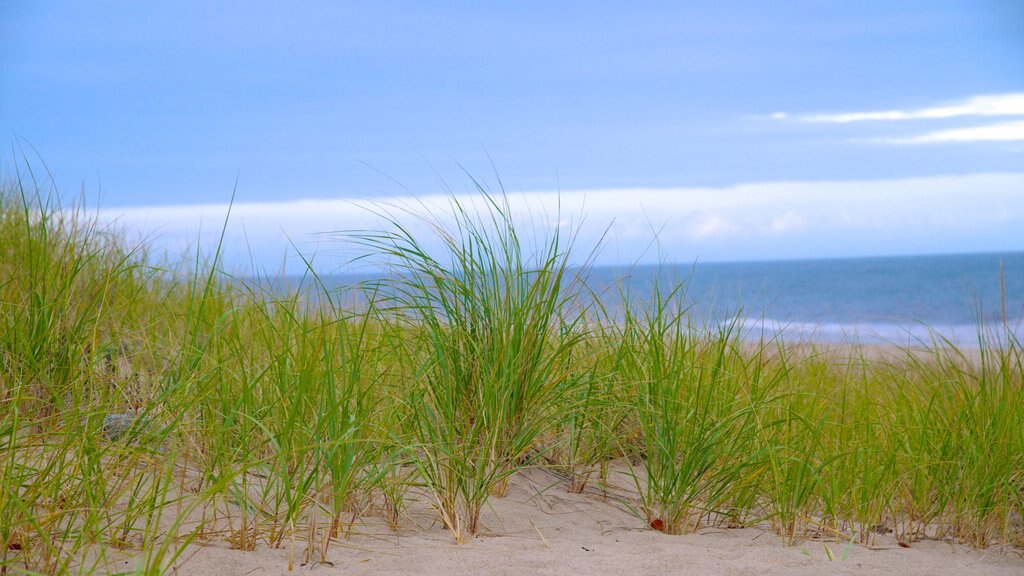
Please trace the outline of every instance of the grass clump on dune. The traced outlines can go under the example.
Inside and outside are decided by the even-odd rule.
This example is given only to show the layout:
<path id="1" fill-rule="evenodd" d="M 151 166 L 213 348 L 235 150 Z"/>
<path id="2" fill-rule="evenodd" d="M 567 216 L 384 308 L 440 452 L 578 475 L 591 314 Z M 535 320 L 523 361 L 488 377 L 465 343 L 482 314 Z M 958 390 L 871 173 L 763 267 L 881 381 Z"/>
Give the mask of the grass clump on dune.
<path id="1" fill-rule="evenodd" d="M 509 476 L 526 464 L 542 438 L 560 420 L 556 411 L 569 385 L 569 353 L 581 338 L 578 328 L 583 316 L 572 301 L 573 272 L 569 268 L 569 246 L 557 233 L 533 254 L 524 253 L 507 203 L 483 193 L 484 210 L 451 200 L 456 223 L 451 230 L 436 222 L 426 222 L 444 249 L 435 256 L 394 215 L 385 215 L 395 233 L 358 233 L 353 238 L 371 253 L 385 256 L 393 279 L 382 289 L 391 295 L 388 303 L 397 331 L 410 334 L 400 356 L 409 360 L 412 379 L 403 397 L 413 443 L 411 457 L 444 522 L 459 543 L 477 532 L 481 510 L 491 494 L 501 495 Z"/>
<path id="2" fill-rule="evenodd" d="M 638 314 L 627 308 L 619 337 L 621 363 L 619 377 L 632 387 L 636 416 L 640 426 L 647 483 L 640 487 L 646 519 L 651 527 L 672 534 L 695 532 L 708 511 L 726 510 L 734 494 L 748 476 L 748 466 L 757 459 L 750 442 L 753 405 L 759 401 L 747 388 L 742 358 L 736 354 L 738 343 L 729 326 L 703 333 L 690 324 L 680 285 L 675 285 L 668 294 L 662 294 L 656 286 L 650 307 Z"/>
<path id="3" fill-rule="evenodd" d="M 1024 474 L 1024 350 L 1012 332 L 979 327 L 978 348 L 958 349 L 946 342 L 877 356 L 856 347 L 830 351 L 771 335 L 752 343 L 733 326 L 700 326 L 689 316 L 684 281 L 665 284 L 646 301 L 622 299 L 620 312 L 601 312 L 573 259 L 573 237 L 554 235 L 533 244 L 524 243 L 505 198 L 481 193 L 478 206 L 451 199 L 452 221 L 429 220 L 427 238 L 383 208 L 390 231 L 348 235 L 372 258 L 386 261 L 390 275 L 363 295 L 358 309 L 311 271 L 290 291 L 233 279 L 212 264 L 159 267 L 83 211 L 60 209 L 30 182 L 2 188 L 0 200 L 0 572 L 102 573 L 127 557 L 137 573 L 159 573 L 183 562 L 189 542 L 217 543 L 241 550 L 284 548 L 293 560 L 317 561 L 368 517 L 379 516 L 394 530 L 406 530 L 408 503 L 426 497 L 456 542 L 465 542 L 487 522 L 487 499 L 501 496 L 509 480 L 526 467 L 547 467 L 574 493 L 603 485 L 615 459 L 627 459 L 636 491 L 626 506 L 636 511 L 637 526 L 681 534 L 707 526 L 762 525 L 790 545 L 815 535 L 869 544 L 889 531 L 902 543 L 945 537 L 978 546 L 1023 544 Z"/>

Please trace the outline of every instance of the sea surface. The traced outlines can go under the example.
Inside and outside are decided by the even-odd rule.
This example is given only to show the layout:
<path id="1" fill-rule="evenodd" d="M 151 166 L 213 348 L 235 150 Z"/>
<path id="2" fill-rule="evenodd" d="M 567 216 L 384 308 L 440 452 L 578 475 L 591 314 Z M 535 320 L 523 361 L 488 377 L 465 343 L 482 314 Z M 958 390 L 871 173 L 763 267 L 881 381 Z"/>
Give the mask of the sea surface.
<path id="1" fill-rule="evenodd" d="M 903 345 L 929 345 L 946 340 L 958 346 L 977 346 L 981 334 L 989 340 L 1005 341 L 1008 332 L 1019 341 L 1024 334 L 1024 252 L 725 263 L 707 263 L 622 267 L 594 267 L 587 272 L 587 283 L 613 318 L 621 313 L 623 293 L 628 293 L 628 302 L 641 306 L 652 298 L 656 286 L 663 291 L 681 280 L 685 295 L 681 302 L 698 326 L 732 325 L 751 340 L 765 335 L 812 342 L 893 343 Z M 348 285 L 354 278 L 337 275 L 328 279 L 329 286 Z"/>
<path id="2" fill-rule="evenodd" d="M 758 338 L 762 333 L 812 341 L 856 341 L 864 343 L 932 344 L 935 339 L 946 339 L 959 346 L 976 345 L 981 332 L 989 338 L 1005 337 L 1007 327 L 1013 335 L 1024 335 L 1024 252 L 728 263 L 700 263 L 668 267 L 596 268 L 591 271 L 590 284 L 627 285 L 633 301 L 649 297 L 658 281 L 666 287 L 672 278 L 682 279 L 694 317 L 717 323 L 735 321 L 747 338 Z"/>

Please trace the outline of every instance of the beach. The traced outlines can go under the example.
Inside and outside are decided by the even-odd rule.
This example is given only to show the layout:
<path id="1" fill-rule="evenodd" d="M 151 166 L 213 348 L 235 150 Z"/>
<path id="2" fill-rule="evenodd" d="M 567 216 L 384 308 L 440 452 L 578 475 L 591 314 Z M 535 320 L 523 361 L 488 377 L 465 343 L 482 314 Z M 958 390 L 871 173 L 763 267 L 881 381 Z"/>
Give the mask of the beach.
<path id="1" fill-rule="evenodd" d="M 1005 546 L 977 549 L 947 541 L 925 539 L 901 548 L 891 534 L 878 534 L 873 545 L 848 544 L 826 533 L 804 535 L 795 546 L 784 546 L 778 537 L 763 526 L 736 528 L 709 527 L 685 536 L 667 535 L 651 529 L 628 507 L 634 503 L 621 477 L 610 494 L 591 486 L 581 494 L 568 493 L 565 478 L 548 470 L 534 469 L 515 475 L 505 498 L 491 498 L 483 515 L 481 533 L 459 546 L 437 520 L 437 514 L 422 504 L 411 512 L 398 531 L 390 531 L 383 517 L 371 515 L 355 522 L 352 535 L 330 543 L 323 563 L 317 546 L 309 562 L 306 557 L 308 542 L 298 539 L 293 552 L 287 543 L 280 549 L 269 549 L 264 542 L 248 553 L 231 549 L 223 539 L 188 547 L 174 570 L 178 574 L 235 576 L 289 573 L 289 555 L 293 555 L 293 573 L 389 575 L 414 574 L 540 574 L 558 576 L 569 574 L 699 574 L 712 575 L 779 574 L 810 575 L 814 574 L 997 575 L 1021 574 L 1024 569 L 1022 549 Z M 130 568 L 131 560 L 124 560 L 121 566 Z"/>

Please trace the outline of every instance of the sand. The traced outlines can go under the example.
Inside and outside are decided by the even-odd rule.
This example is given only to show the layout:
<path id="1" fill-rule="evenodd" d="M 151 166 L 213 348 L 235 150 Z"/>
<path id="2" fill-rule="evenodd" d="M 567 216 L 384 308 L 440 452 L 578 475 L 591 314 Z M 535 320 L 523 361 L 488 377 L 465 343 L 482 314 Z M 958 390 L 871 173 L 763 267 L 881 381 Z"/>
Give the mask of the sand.
<path id="1" fill-rule="evenodd" d="M 561 576 L 583 574 L 698 574 L 721 575 L 766 574 L 900 574 L 909 575 L 966 574 L 971 575 L 1024 574 L 1024 549 L 1007 546 L 976 549 L 946 541 L 924 540 L 902 549 L 891 535 L 879 535 L 872 547 L 807 536 L 794 546 L 785 546 L 767 527 L 705 528 L 696 534 L 681 536 L 668 535 L 649 529 L 632 509 L 636 503 L 625 482 L 607 492 L 590 486 L 583 494 L 568 493 L 566 480 L 550 470 L 540 469 L 516 474 L 505 497 L 492 498 L 481 519 L 482 532 L 467 543 L 456 545 L 450 533 L 437 522 L 436 515 L 424 502 L 411 502 L 399 531 L 391 531 L 380 513 L 357 520 L 349 537 L 331 541 L 322 564 L 318 547 L 308 550 L 314 561 L 305 562 L 308 546 L 305 537 L 296 541 L 294 548 L 269 549 L 263 541 L 251 552 L 231 550 L 226 540 L 188 546 L 175 568 L 175 574 L 214 575 L 239 575 L 288 574 L 289 556 L 294 555 L 293 573 L 390 575 L 397 574 L 548 574 Z M 132 560 L 125 560 L 113 569 L 130 569 Z"/>

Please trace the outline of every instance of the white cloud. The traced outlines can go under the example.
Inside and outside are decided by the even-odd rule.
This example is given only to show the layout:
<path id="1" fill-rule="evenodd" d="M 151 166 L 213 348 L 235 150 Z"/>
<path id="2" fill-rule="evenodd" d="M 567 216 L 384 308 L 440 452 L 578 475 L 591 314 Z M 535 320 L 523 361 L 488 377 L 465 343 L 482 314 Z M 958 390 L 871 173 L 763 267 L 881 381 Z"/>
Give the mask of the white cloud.
<path id="1" fill-rule="evenodd" d="M 871 141 L 880 143 L 899 144 L 963 143 L 968 142 L 999 141 L 1024 141 L 1024 121 L 997 123 L 981 126 L 934 131 L 915 136 L 876 139 Z"/>
<path id="2" fill-rule="evenodd" d="M 890 121 L 936 119 L 944 119 L 969 116 L 1024 116 L 1024 93 L 1009 93 L 1005 94 L 975 96 L 959 102 L 946 105 L 906 110 L 894 110 L 824 114 L 817 114 L 797 116 L 800 121 L 826 123 L 845 123 L 869 121 Z M 771 116 L 777 119 L 784 119 L 790 116 L 785 113 L 776 113 Z"/>
<path id="3" fill-rule="evenodd" d="M 508 197 L 510 212 L 521 222 L 540 236 L 568 226 L 578 230 L 576 249 L 582 261 L 608 231 L 599 261 L 611 264 L 662 257 L 676 261 L 819 257 L 842 255 L 1024 249 L 1024 173 L 947 176 L 871 181 L 779 182 L 753 183 L 717 188 L 613 189 L 512 194 Z M 389 198 L 384 205 L 365 200 L 320 199 L 269 203 L 236 203 L 225 233 L 225 260 L 246 270 L 251 258 L 262 269 L 279 267 L 285 254 L 289 253 L 289 271 L 302 270 L 288 242 L 289 237 L 304 254 L 318 253 L 315 260 L 328 271 L 355 254 L 337 237 L 323 232 L 360 229 L 377 230 L 388 227 L 373 211 L 385 206 L 417 235 L 430 236 L 422 217 L 445 219 L 450 213 L 450 199 L 443 196 Z M 106 208 L 99 215 L 142 237 L 148 237 L 153 250 L 177 253 L 197 243 L 207 253 L 214 251 L 228 205 L 224 204 L 191 206 Z M 656 233 L 660 254 L 648 250 Z M 458 199 L 471 205 L 480 199 L 462 195 Z"/>
<path id="4" fill-rule="evenodd" d="M 806 222 L 804 218 L 792 211 L 788 210 L 781 215 L 771 219 L 766 229 L 769 232 L 776 234 L 783 234 L 804 228 Z"/>
<path id="5" fill-rule="evenodd" d="M 738 227 L 732 221 L 718 214 L 710 214 L 698 218 L 687 230 L 688 235 L 698 239 L 719 236 L 725 236 L 734 233 Z"/>

